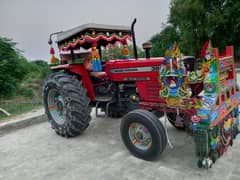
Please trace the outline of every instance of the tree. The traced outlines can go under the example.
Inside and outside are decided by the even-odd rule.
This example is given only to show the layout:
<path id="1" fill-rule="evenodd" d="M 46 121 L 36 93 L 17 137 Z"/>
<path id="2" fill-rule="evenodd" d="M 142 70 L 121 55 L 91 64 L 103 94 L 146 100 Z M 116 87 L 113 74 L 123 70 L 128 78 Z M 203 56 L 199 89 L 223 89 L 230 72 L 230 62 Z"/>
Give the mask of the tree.
<path id="1" fill-rule="evenodd" d="M 150 41 L 152 42 L 153 46 L 151 50 L 151 56 L 155 57 L 164 56 L 166 50 L 172 43 L 177 42 L 179 41 L 179 37 L 178 33 L 175 28 L 171 25 L 167 25 L 160 33 L 155 35 L 151 37 Z"/>
<path id="2" fill-rule="evenodd" d="M 208 38 L 207 29 L 206 30 L 207 25 L 206 14 L 204 6 L 201 0 L 172 0 L 171 3 L 170 8 L 170 12 L 169 23 L 173 24 L 174 28 L 178 29 L 180 38 L 179 41 L 179 45 L 181 49 L 185 54 L 194 55 L 198 55 L 200 51 L 200 49 L 202 45 Z"/>
<path id="3" fill-rule="evenodd" d="M 27 73 L 27 65 L 28 63 L 26 59 L 22 56 L 20 54 L 19 50 L 16 49 L 16 43 L 12 42 L 12 40 L 5 38 L 0 37 L 0 95 L 3 96 L 8 96 L 13 95 L 16 91 L 19 84 L 24 77 Z"/>
<path id="4" fill-rule="evenodd" d="M 29 72 L 28 77 L 29 79 L 29 77 L 33 79 L 39 79 L 41 80 L 45 78 L 51 71 L 47 62 L 43 60 L 35 60 L 30 62 L 29 61 L 28 69 L 29 67 Z"/>
<path id="5" fill-rule="evenodd" d="M 105 48 L 102 52 L 102 57 L 103 61 L 107 60 L 116 59 L 121 59 L 123 57 L 122 52 L 122 48 L 123 50 L 122 46 L 120 47 L 119 48 L 116 44 L 116 46 L 110 47 L 106 49 Z M 128 45 L 129 54 L 130 58 L 134 58 L 133 46 L 132 45 Z M 145 56 L 145 55 L 143 51 L 138 47 L 137 46 L 138 56 L 140 58 Z"/>
<path id="6" fill-rule="evenodd" d="M 180 38 L 179 43 L 182 50 L 184 53 L 198 56 L 202 45 L 206 40 L 211 39 L 214 46 L 219 48 L 223 51 L 226 45 L 233 45 L 237 49 L 240 45 L 240 39 L 237 38 L 240 32 L 240 4 L 239 0 L 176 0 L 172 0 L 170 7 L 170 14 L 169 21 L 179 33 Z"/>

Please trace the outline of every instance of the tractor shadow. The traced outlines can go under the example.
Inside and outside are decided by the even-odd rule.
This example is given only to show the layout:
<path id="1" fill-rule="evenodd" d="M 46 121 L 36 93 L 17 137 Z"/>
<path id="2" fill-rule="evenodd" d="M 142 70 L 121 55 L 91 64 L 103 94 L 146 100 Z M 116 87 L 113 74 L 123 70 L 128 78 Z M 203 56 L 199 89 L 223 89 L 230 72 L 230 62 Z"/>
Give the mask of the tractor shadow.
<path id="1" fill-rule="evenodd" d="M 121 119 L 103 118 L 93 118 L 90 126 L 84 134 L 78 137 L 77 136 L 78 141 L 84 141 L 85 137 L 88 142 L 98 142 L 98 145 L 96 147 L 98 151 L 96 155 L 96 150 L 92 149 L 90 153 L 92 153 L 92 157 L 94 161 L 100 157 L 104 159 L 108 162 L 120 167 L 120 169 L 124 169 L 126 165 L 132 167 L 140 168 L 144 167 L 146 172 L 152 169 L 158 170 L 165 169 L 173 171 L 176 174 L 181 177 L 192 176 L 200 176 L 200 178 L 207 176 L 212 178 L 216 176 L 216 174 L 223 173 L 224 178 L 228 174 L 226 166 L 232 162 L 224 160 L 224 157 L 219 159 L 213 166 L 213 168 L 207 170 L 205 169 L 199 169 L 197 166 L 197 158 L 195 152 L 195 146 L 193 137 L 184 131 L 178 130 L 169 123 L 167 123 L 167 131 L 171 142 L 174 148 L 170 148 L 169 144 L 167 144 L 166 148 L 157 160 L 153 161 L 145 161 L 137 158 L 130 154 L 123 143 L 121 139 L 120 130 L 120 125 Z M 163 124 L 164 122 L 161 120 Z"/>
<path id="2" fill-rule="evenodd" d="M 159 165 L 167 166 L 169 167 L 178 169 L 179 167 L 186 172 L 190 169 L 187 168 L 193 169 L 197 169 L 197 159 L 195 155 L 195 147 L 193 137 L 183 131 L 175 129 L 171 124 L 167 123 L 167 130 L 170 141 L 174 147 L 171 149 L 168 143 L 165 150 L 161 155 L 156 161 L 153 161 L 153 163 L 159 163 Z M 132 156 L 127 150 L 123 143 L 121 139 L 120 130 L 120 125 L 121 119 L 113 118 L 93 118 L 93 119 L 89 128 L 84 135 L 88 136 L 92 136 L 99 139 L 103 141 L 102 143 L 110 146 L 114 143 L 119 149 L 128 153 L 128 156 Z M 85 137 L 80 137 L 83 138 Z"/>

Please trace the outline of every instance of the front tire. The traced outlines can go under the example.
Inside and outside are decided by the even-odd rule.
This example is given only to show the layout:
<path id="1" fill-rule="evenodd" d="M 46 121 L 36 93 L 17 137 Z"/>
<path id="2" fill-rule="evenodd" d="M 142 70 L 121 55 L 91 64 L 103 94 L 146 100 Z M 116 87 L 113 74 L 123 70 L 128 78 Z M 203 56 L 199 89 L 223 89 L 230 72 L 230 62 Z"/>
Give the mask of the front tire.
<path id="1" fill-rule="evenodd" d="M 55 73 L 48 76 L 44 83 L 43 90 L 43 94 L 44 104 L 45 110 L 52 127 L 58 135 L 65 137 L 73 137 L 78 135 L 82 133 L 89 125 L 90 119 L 91 119 L 90 114 L 91 109 L 89 105 L 90 100 L 86 94 L 86 89 L 82 85 L 81 81 L 76 78 L 78 77 L 65 73 Z"/>
<path id="2" fill-rule="evenodd" d="M 162 124 L 156 116 L 152 113 L 146 110 L 139 110 L 139 109 L 130 112 L 124 116 L 121 122 L 121 133 L 122 139 L 125 145 L 132 154 L 137 157 L 146 160 L 153 160 L 157 158 L 163 151 L 165 149 L 167 142 L 167 138 L 165 130 Z"/>

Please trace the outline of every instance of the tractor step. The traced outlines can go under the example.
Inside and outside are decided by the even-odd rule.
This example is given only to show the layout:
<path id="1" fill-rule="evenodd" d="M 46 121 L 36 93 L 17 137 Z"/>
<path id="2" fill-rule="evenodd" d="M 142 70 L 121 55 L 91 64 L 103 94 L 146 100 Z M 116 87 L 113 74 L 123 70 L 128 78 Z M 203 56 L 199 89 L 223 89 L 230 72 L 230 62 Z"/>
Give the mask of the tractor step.
<path id="1" fill-rule="evenodd" d="M 112 100 L 112 96 L 96 96 L 96 101 L 99 102 L 110 102 Z"/>
<path id="2" fill-rule="evenodd" d="M 96 108 L 95 106 L 96 110 L 96 117 L 103 117 L 107 118 L 108 116 L 109 105 L 113 103 L 114 101 L 113 102 L 113 97 L 111 96 L 97 96 L 96 99 L 97 103 L 96 104 Z M 102 103 L 106 104 L 106 108 L 105 115 L 101 115 L 98 113 L 99 105 Z"/>

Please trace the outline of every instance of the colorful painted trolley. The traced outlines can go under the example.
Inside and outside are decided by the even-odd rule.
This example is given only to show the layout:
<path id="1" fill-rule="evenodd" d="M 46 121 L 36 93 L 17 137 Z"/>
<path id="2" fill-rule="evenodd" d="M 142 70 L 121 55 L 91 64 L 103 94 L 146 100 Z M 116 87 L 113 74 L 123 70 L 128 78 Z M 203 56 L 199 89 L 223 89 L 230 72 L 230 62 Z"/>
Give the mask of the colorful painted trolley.
<path id="1" fill-rule="evenodd" d="M 178 53 L 178 49 L 177 45 L 173 50 L 173 56 L 169 58 L 166 58 L 166 63 L 160 68 L 160 80 L 161 86 L 160 95 L 164 100 L 167 109 L 170 108 L 168 111 L 172 108 L 177 109 L 177 114 L 174 122 L 176 126 L 185 127 L 186 123 L 182 120 L 180 114 L 188 114 L 190 119 L 191 129 L 193 133 L 196 146 L 196 153 L 199 158 L 198 167 L 210 167 L 212 163 L 216 161 L 232 144 L 239 131 L 239 112 L 238 108 L 240 101 L 240 94 L 237 90 L 233 48 L 232 46 L 227 46 L 224 54 L 219 55 L 218 49 L 211 46 L 211 42 L 207 42 L 202 49 L 202 62 L 198 64 L 198 69 L 195 71 L 187 71 L 184 65 L 180 61 Z M 192 89 L 192 86 L 198 87 L 198 89 Z"/>

